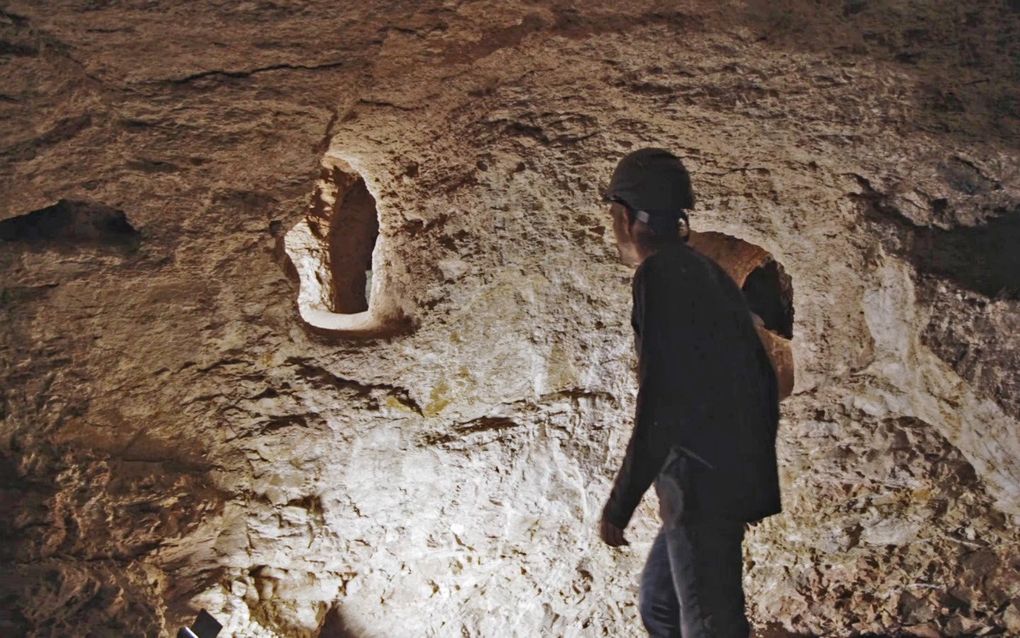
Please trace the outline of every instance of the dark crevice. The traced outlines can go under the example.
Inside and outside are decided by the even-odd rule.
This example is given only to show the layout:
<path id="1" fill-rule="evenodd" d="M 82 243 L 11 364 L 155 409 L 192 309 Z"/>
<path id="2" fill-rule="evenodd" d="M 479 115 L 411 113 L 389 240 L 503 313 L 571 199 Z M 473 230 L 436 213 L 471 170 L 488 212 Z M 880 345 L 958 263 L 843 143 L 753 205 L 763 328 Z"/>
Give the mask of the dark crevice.
<path id="1" fill-rule="evenodd" d="M 186 84 L 198 80 L 211 77 L 238 78 L 246 78 L 261 73 L 284 70 L 313 71 L 340 67 L 346 65 L 347 61 L 335 61 L 312 65 L 282 63 L 245 70 L 226 70 L 216 69 L 204 71 L 178 78 L 172 78 L 161 81 L 171 84 Z"/>
<path id="2" fill-rule="evenodd" d="M 454 428 L 456 432 L 466 434 L 478 432 L 498 430 L 516 427 L 520 425 L 508 417 L 499 417 L 488 416 L 475 419 L 465 423 L 456 425 Z"/>
<path id="3" fill-rule="evenodd" d="M 978 226 L 958 228 L 950 231 L 934 228 L 916 229 L 907 236 L 906 254 L 919 270 L 957 283 L 965 288 L 989 297 L 1020 299 L 1020 207 Z"/>
<path id="4" fill-rule="evenodd" d="M 26 214 L 0 221 L 0 240 L 8 242 L 22 242 L 28 244 L 48 244 L 79 245 L 83 244 L 124 246 L 136 244 L 139 239 L 139 233 L 129 222 L 124 212 L 97 202 L 62 199 L 55 204 Z"/>
<path id="5" fill-rule="evenodd" d="M 344 617 L 338 607 L 333 607 L 326 614 L 322 625 L 319 631 L 317 638 L 359 638 L 360 634 L 356 631 Z"/>
<path id="6" fill-rule="evenodd" d="M 446 431 L 425 433 L 420 440 L 423 445 L 435 445 L 442 446 L 451 444 L 461 440 L 470 435 L 488 432 L 498 432 L 519 427 L 520 424 L 507 417 L 486 416 L 462 423 L 454 424 L 450 430 Z"/>
<path id="7" fill-rule="evenodd" d="M 364 180 L 358 179 L 334 207 L 328 240 L 333 292 L 332 307 L 333 312 L 349 314 L 365 311 L 369 306 L 369 276 L 372 266 L 372 255 L 378 235 L 378 219 L 374 199 L 367 189 Z"/>
<path id="8" fill-rule="evenodd" d="M 792 281 L 776 260 L 771 259 L 747 275 L 743 288 L 750 309 L 762 319 L 766 328 L 792 340 L 794 317 Z"/>
<path id="9" fill-rule="evenodd" d="M 361 396 L 369 396 L 374 392 L 381 392 L 391 397 L 414 413 L 422 414 L 422 408 L 406 388 L 389 384 L 371 383 L 364 382 L 339 376 L 322 367 L 295 357 L 291 357 L 284 361 L 284 365 L 296 368 L 295 372 L 297 376 L 309 382 L 316 387 L 350 390 Z"/>
<path id="10" fill-rule="evenodd" d="M 542 403 L 566 399 L 575 402 L 584 400 L 591 401 L 604 401 L 616 407 L 619 403 L 616 396 L 608 392 L 593 390 L 588 390 L 581 388 L 568 388 L 541 395 L 536 403 Z"/>
<path id="11" fill-rule="evenodd" d="M 362 98 L 357 101 L 357 104 L 374 107 L 391 108 L 402 111 L 408 112 L 420 110 L 422 107 L 414 106 L 406 106 L 387 101 L 366 99 Z"/>
<path id="12" fill-rule="evenodd" d="M 989 297 L 1020 300 L 1020 206 L 996 209 L 985 222 L 974 226 L 960 226 L 949 230 L 913 224 L 893 205 L 885 194 L 873 188 L 867 178 L 853 174 L 864 192 L 851 196 L 862 202 L 865 215 L 873 221 L 896 230 L 892 241 L 885 242 L 886 249 L 912 263 L 921 274 L 929 275 L 952 282 L 967 290 Z M 952 176 L 956 189 L 969 193 L 995 187 L 995 183 L 974 170 L 966 170 L 967 163 L 956 162 Z"/>

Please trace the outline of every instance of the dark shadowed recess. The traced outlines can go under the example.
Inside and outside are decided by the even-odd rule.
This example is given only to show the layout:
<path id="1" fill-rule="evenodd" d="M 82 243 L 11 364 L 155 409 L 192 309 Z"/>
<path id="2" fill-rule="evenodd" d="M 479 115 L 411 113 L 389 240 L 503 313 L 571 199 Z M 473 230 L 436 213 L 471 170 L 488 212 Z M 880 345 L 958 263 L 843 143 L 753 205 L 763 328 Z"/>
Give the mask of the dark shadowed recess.
<path id="1" fill-rule="evenodd" d="M 333 312 L 349 314 L 365 311 L 369 306 L 368 278 L 372 268 L 372 255 L 378 235 L 378 218 L 375 201 L 360 176 L 334 209 L 328 241 L 333 283 Z"/>
<path id="2" fill-rule="evenodd" d="M 340 611 L 337 607 L 333 607 L 326 615 L 324 622 L 318 634 L 318 638 L 359 638 L 362 634 L 354 630 L 346 620 L 342 616 Z"/>
<path id="3" fill-rule="evenodd" d="M 990 219 L 987 223 L 972 227 L 959 227 L 948 231 L 936 228 L 912 228 L 906 243 L 907 255 L 920 271 L 950 280 L 969 290 L 991 297 L 1020 299 L 1020 207 L 1010 212 Z"/>
<path id="4" fill-rule="evenodd" d="M 958 225 L 948 230 L 936 227 L 916 225 L 901 213 L 885 194 L 873 188 L 867 179 L 856 177 L 863 190 L 861 194 L 851 196 L 864 204 L 862 212 L 868 219 L 896 230 L 892 239 L 881 241 L 886 249 L 910 261 L 921 274 L 931 275 L 951 282 L 967 290 L 989 297 L 1020 300 L 1020 207 L 1011 201 L 1008 207 L 997 207 L 982 215 L 982 223 L 971 225 Z M 968 193 L 979 192 L 985 185 L 970 179 L 964 186 L 959 172 L 949 175 L 940 171 L 954 189 Z M 932 203 L 937 208 L 945 205 L 939 199 Z"/>
<path id="5" fill-rule="evenodd" d="M 792 282 L 791 278 L 775 260 L 771 259 L 747 275 L 743 288 L 750 309 L 762 319 L 766 328 L 792 340 L 794 316 Z"/>
<path id="6" fill-rule="evenodd" d="M 136 245 L 139 239 L 139 233 L 128 221 L 125 212 L 97 202 L 61 199 L 55 204 L 26 214 L 0 221 L 0 240 L 7 242 L 22 242 L 30 244 L 53 244 L 76 245 L 80 244 L 107 245 L 124 247 Z"/>

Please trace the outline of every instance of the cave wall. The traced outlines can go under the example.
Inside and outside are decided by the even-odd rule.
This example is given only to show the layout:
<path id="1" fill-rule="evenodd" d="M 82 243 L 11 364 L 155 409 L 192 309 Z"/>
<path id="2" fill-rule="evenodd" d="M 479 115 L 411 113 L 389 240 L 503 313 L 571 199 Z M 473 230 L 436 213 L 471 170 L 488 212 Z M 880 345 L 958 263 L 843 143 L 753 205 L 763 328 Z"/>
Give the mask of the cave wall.
<path id="1" fill-rule="evenodd" d="M 644 145 L 666 146 L 685 158 L 699 197 L 692 227 L 739 237 L 772 253 L 792 279 L 796 314 L 792 343 L 797 373 L 793 395 L 784 402 L 779 447 L 785 512 L 754 527 L 744 547 L 749 611 L 759 629 L 819 635 L 1020 633 L 1020 496 L 1018 270 L 1018 25 L 1016 3 L 854 2 L 376 2 L 337 7 L 334 3 L 4 2 L 0 7 L 0 348 L 0 601 L 0 632 L 59 637 L 84 626 L 97 635 L 170 635 L 204 606 L 225 624 L 229 636 L 641 635 L 635 604 L 638 572 L 657 525 L 653 495 L 648 496 L 628 533 L 632 547 L 619 552 L 598 544 L 594 525 L 629 433 L 635 387 L 628 320 L 630 271 L 616 263 L 609 220 L 597 194 L 621 154 Z M 401 320 L 396 334 L 356 339 L 310 328 L 297 312 L 298 285 L 282 239 L 305 215 L 322 169 L 339 158 L 362 176 L 380 215 L 372 298 Z"/>

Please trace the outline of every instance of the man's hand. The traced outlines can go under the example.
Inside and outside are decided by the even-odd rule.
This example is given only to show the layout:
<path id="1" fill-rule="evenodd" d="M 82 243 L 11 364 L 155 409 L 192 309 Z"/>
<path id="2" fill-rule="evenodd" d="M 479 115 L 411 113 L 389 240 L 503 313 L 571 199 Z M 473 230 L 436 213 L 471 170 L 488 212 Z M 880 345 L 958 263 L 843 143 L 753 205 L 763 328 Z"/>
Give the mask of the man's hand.
<path id="1" fill-rule="evenodd" d="M 629 545 L 629 542 L 625 539 L 623 530 L 613 524 L 603 517 L 600 521 L 599 526 L 599 535 L 602 541 L 611 547 L 618 547 L 624 545 Z"/>

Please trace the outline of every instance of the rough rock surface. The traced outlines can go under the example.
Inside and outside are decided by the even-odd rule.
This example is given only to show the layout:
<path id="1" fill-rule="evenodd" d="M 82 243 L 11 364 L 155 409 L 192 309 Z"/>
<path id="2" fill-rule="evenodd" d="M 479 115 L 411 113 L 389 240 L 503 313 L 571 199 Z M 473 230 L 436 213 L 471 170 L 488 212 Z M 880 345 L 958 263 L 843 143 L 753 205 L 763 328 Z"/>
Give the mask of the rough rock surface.
<path id="1" fill-rule="evenodd" d="M 628 551 L 610 551 L 593 537 L 596 518 L 628 436 L 635 389 L 628 328 L 629 272 L 616 263 L 598 193 L 618 156 L 641 145 L 669 146 L 690 165 L 699 197 L 693 228 L 729 234 L 768 250 L 792 278 L 796 316 L 792 343 L 798 378 L 784 405 L 780 441 L 785 512 L 756 526 L 746 542 L 748 607 L 759 630 L 813 634 L 1020 635 L 1020 373 L 1018 8 L 1016 2 L 655 2 L 400 1 L 352 3 L 88 0 L 2 1 L 0 17 L 0 634 L 170 635 L 204 606 L 238 636 L 637 636 L 636 577 L 657 524 L 651 495 L 635 519 Z M 411 319 L 399 334 L 360 341 L 310 330 L 302 320 L 282 237 L 302 219 L 325 156 L 341 158 L 362 175 L 380 213 L 371 300 Z"/>

